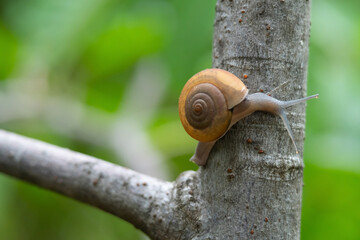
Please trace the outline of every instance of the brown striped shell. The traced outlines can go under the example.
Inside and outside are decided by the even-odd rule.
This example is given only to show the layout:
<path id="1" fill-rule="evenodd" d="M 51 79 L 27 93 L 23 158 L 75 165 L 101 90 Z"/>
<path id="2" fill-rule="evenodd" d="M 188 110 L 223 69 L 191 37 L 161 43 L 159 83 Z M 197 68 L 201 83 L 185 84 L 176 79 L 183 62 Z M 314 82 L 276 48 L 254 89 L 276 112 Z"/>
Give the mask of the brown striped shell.
<path id="1" fill-rule="evenodd" d="M 248 90 L 241 80 L 231 73 L 220 69 L 206 69 L 196 74 L 188 80 L 181 93 L 179 100 L 179 109 L 180 119 L 186 132 L 192 137 L 201 142 L 208 142 L 216 140 L 222 136 L 227 130 L 231 122 L 232 114 L 231 109 L 242 101 L 248 95 Z"/>

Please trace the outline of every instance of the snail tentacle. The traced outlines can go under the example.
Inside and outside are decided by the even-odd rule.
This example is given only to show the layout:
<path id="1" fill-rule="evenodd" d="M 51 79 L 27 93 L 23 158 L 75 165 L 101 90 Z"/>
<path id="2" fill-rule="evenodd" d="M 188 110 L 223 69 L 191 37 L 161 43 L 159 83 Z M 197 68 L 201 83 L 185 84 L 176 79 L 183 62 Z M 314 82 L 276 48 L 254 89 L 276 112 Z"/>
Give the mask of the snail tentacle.
<path id="1" fill-rule="evenodd" d="M 279 113 L 279 115 L 281 118 L 287 131 L 288 131 L 288 133 L 293 143 L 297 154 L 299 153 L 297 145 L 295 141 L 293 132 L 290 126 L 290 124 L 287 118 L 286 112 L 282 109 Z"/>
<path id="2" fill-rule="evenodd" d="M 299 99 L 287 101 L 281 101 L 281 104 L 282 108 L 286 108 L 290 106 L 292 106 L 296 104 L 304 102 L 310 99 L 317 98 L 319 97 L 319 94 L 314 94 L 316 95 L 309 96 Z"/>
<path id="3" fill-rule="evenodd" d="M 298 153 L 298 148 L 295 142 L 294 135 L 287 118 L 285 108 L 296 104 L 301 103 L 313 98 L 318 98 L 318 94 L 311 96 L 299 99 L 287 101 L 281 101 L 263 93 L 256 93 L 248 95 L 248 90 L 241 80 L 234 75 L 224 70 L 218 69 L 207 69 L 196 74 L 187 82 L 180 96 L 179 103 L 179 112 L 181 121 L 188 134 L 199 141 L 194 156 L 190 159 L 200 166 L 205 165 L 212 148 L 218 139 L 225 135 L 228 130 L 236 123 L 256 111 L 261 111 L 268 112 L 281 117 L 282 120 L 296 149 L 296 153 Z"/>

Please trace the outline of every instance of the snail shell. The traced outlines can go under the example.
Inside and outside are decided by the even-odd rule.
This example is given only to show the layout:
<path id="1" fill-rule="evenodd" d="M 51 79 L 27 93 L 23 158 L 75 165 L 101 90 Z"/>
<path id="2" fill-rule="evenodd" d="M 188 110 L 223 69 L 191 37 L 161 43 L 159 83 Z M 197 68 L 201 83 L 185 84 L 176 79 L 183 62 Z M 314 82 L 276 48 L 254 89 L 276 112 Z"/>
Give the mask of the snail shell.
<path id="1" fill-rule="evenodd" d="M 189 79 L 182 91 L 179 100 L 179 109 L 180 119 L 186 132 L 192 137 L 201 142 L 208 142 L 216 140 L 225 134 L 231 123 L 232 113 L 231 109 L 242 101 L 248 95 L 248 90 L 242 81 L 234 75 L 229 72 L 219 69 L 207 69 L 198 73 Z"/>

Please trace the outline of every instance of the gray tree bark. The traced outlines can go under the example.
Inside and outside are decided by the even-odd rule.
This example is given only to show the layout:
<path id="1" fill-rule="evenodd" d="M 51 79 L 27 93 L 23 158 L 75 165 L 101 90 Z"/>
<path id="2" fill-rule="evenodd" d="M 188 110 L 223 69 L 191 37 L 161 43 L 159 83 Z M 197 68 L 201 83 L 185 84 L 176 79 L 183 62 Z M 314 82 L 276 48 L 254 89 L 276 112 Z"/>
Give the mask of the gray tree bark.
<path id="1" fill-rule="evenodd" d="M 239 122 L 221 139 L 217 142 L 210 155 L 207 165 L 196 172 L 190 171 L 182 173 L 175 182 L 165 182 L 98 159 L 0 130 L 0 171 L 97 207 L 128 221 L 154 239 L 300 239 L 300 225 L 303 166 L 302 156 L 297 154 L 280 119 L 265 113 L 256 113 Z M 306 84 L 310 18 L 310 2 L 305 0 L 219 0 L 216 7 L 213 54 L 213 67 L 225 69 L 240 77 L 252 92 L 269 91 L 286 82 L 272 94 L 284 100 L 302 97 L 306 94 Z M 302 153 L 304 137 L 305 106 L 298 106 L 290 109 L 289 118 L 298 144 Z M 247 79 L 243 79 L 243 74 L 249 75 Z"/>
<path id="2" fill-rule="evenodd" d="M 200 170 L 200 178 L 204 185 L 204 193 L 208 208 L 213 210 L 212 216 L 216 216 L 219 220 L 211 230 L 212 236 L 221 239 L 269 239 L 299 239 L 303 177 L 303 162 L 302 155 L 297 154 L 281 120 L 265 113 L 258 112 L 242 120 L 222 139 L 217 143 L 206 168 Z M 263 91 L 268 92 L 285 82 L 290 81 L 272 95 L 285 101 L 306 96 L 306 87 L 308 52 L 310 29 L 310 1 L 286 0 L 233 1 L 219 0 L 216 9 L 213 50 L 213 67 L 228 70 L 244 80 L 251 92 Z M 305 120 L 305 105 L 300 105 L 289 109 L 288 116 L 301 154 L 303 150 Z M 249 75 L 247 79 L 243 79 L 243 74 Z"/>

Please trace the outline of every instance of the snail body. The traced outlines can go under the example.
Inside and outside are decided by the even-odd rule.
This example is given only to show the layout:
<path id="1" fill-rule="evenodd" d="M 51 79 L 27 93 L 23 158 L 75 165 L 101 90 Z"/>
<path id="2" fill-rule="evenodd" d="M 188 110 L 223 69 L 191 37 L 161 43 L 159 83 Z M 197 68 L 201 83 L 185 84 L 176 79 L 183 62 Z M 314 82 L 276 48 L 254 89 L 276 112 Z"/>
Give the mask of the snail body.
<path id="1" fill-rule="evenodd" d="M 303 102 L 309 99 L 319 97 L 315 95 L 300 99 L 289 101 L 281 101 L 262 93 L 248 94 L 248 90 L 241 80 L 231 73 L 221 69 L 207 69 L 194 75 L 185 85 L 181 93 L 179 100 L 179 111 L 180 119 L 184 128 L 188 134 L 199 142 L 194 155 L 191 160 L 200 166 L 205 165 L 209 154 L 216 141 L 220 138 L 238 121 L 256 111 L 265 111 L 281 117 L 297 151 L 297 147 L 288 121 L 284 109 L 289 106 Z"/>

